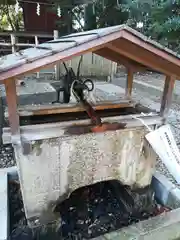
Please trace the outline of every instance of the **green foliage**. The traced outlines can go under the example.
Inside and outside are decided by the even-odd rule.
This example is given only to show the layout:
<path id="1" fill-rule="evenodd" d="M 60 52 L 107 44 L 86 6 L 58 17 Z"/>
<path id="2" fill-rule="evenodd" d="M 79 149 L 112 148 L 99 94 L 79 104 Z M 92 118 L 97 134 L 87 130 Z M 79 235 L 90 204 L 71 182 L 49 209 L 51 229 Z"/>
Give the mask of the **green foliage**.
<path id="1" fill-rule="evenodd" d="M 10 5 L 8 6 L 15 4 L 15 0 L 0 0 L 0 5 Z"/>
<path id="2" fill-rule="evenodd" d="M 180 0 L 132 0 L 134 1 L 127 0 L 123 7 L 126 11 L 129 10 L 129 18 L 127 23 L 135 29 L 138 21 L 143 22 L 143 27 L 141 30 L 143 33 L 158 41 L 174 50 L 179 51 L 180 47 Z"/>
<path id="3" fill-rule="evenodd" d="M 91 1 L 80 0 L 76 0 L 75 3 L 80 2 L 80 3 L 87 2 L 91 2 L 84 7 L 84 6 L 80 5 L 77 8 L 76 4 L 70 4 L 70 0 L 67 1 L 63 0 L 53 0 L 53 4 L 55 4 L 55 5 L 51 10 L 55 12 L 57 12 L 57 7 L 60 6 L 62 11 L 62 16 L 57 23 L 58 29 L 64 29 L 66 25 L 66 30 L 62 32 L 64 33 L 62 34 L 69 33 L 68 29 L 68 25 L 71 25 L 71 28 L 69 27 L 73 32 L 75 27 L 75 22 L 79 21 L 79 24 L 82 18 L 84 18 L 84 25 L 80 23 L 80 28 L 86 30 L 103 27 L 116 25 L 121 24 L 127 21 L 128 17 L 128 12 L 122 8 L 122 1 L 124 0 L 99 0 L 94 3 Z"/>
<path id="4" fill-rule="evenodd" d="M 102 1 L 97 1 L 95 7 L 96 14 L 97 26 L 99 28 L 105 27 L 122 24 L 126 22 L 128 18 L 129 15 L 127 10 L 123 8 L 123 1 L 121 0 L 100 0 Z"/>
<path id="5" fill-rule="evenodd" d="M 76 20 L 83 17 L 81 13 L 81 7 L 77 8 L 77 4 L 78 0 L 77 1 L 73 0 L 54 0 L 49 2 L 53 5 L 47 9 L 57 14 L 57 8 L 60 7 L 61 11 L 61 17 L 56 22 L 56 27 L 58 31 L 59 29 L 60 35 L 62 35 L 68 34 L 74 31 L 74 22 L 75 18 Z"/>
<path id="6" fill-rule="evenodd" d="M 152 38 L 171 48 L 175 50 L 179 50 L 180 48 L 180 0 L 114 0 L 99 0 L 94 4 L 89 4 L 84 8 L 80 7 L 80 12 L 75 15 L 77 16 L 84 17 L 85 26 L 80 27 L 89 30 L 87 29 L 99 28 L 121 24 L 126 23 L 134 28 L 138 28 L 137 25 L 138 22 L 143 22 L 143 27 L 138 30 Z M 68 19 L 69 13 L 66 17 L 65 13 L 60 22 L 60 27 L 61 27 L 71 21 L 73 28 L 75 19 L 73 14 L 72 19 Z M 67 1 L 63 0 L 53 0 L 56 2 L 62 7 L 68 4 L 70 4 L 70 0 Z M 75 5 L 71 4 L 70 11 L 74 12 L 74 6 Z"/>
<path id="7" fill-rule="evenodd" d="M 21 30 L 23 26 L 23 16 L 22 11 L 19 11 L 18 14 L 15 12 L 15 6 L 13 5 L 1 5 L 0 10 L 0 31 L 8 30 L 17 31 Z"/>
<path id="8" fill-rule="evenodd" d="M 180 49 L 180 0 L 98 0 L 94 3 L 90 0 L 47 0 L 54 5 L 50 10 L 56 13 L 58 6 L 60 6 L 62 15 L 57 22 L 57 28 L 61 33 L 63 35 L 75 31 L 80 31 L 88 29 L 99 28 L 121 24 L 126 23 L 134 28 L 138 28 L 137 23 L 142 21 L 143 27 L 138 30 L 152 38 L 173 49 L 179 51 Z M 18 31 L 22 25 L 22 14 L 21 12 L 16 16 L 12 2 L 16 0 L 0 0 L 1 7 L 0 14 L 0 30 L 7 29 L 10 25 L 12 30 Z M 85 7 L 81 4 L 87 3 Z"/>
<path id="9" fill-rule="evenodd" d="M 152 36 L 154 38 L 160 41 L 160 42 L 176 51 L 179 51 L 180 39 L 180 2 L 179 0 L 169 1 L 171 0 L 168 0 L 161 2 L 153 6 L 152 13 L 151 25 L 149 27 L 149 32 Z"/>

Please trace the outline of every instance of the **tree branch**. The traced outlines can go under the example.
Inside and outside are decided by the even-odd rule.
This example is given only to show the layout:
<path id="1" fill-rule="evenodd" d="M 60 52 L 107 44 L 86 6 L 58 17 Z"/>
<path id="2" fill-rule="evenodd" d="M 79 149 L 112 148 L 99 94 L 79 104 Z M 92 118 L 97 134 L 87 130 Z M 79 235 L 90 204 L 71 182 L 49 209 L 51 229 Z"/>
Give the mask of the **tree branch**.
<path id="1" fill-rule="evenodd" d="M 13 22 L 9 14 L 9 6 L 7 5 L 6 4 L 4 9 L 7 16 L 7 19 L 8 21 L 11 26 L 12 30 L 15 31 L 15 26 L 14 28 Z"/>

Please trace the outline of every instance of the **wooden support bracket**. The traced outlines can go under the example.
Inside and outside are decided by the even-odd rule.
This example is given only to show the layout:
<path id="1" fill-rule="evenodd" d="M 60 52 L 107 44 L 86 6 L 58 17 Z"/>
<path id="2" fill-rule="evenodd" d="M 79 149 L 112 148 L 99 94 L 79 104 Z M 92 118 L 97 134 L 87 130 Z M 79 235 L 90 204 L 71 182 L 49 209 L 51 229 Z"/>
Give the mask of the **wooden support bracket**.
<path id="1" fill-rule="evenodd" d="M 172 96 L 175 82 L 176 78 L 173 76 L 166 76 L 164 87 L 164 88 L 161 104 L 160 114 L 165 120 L 167 116 L 169 111 L 172 100 Z"/>
<path id="2" fill-rule="evenodd" d="M 127 98 L 129 99 L 131 97 L 133 84 L 133 80 L 134 70 L 130 68 L 127 70 L 127 76 L 126 87 L 125 91 L 127 91 L 125 93 Z"/>
<path id="3" fill-rule="evenodd" d="M 122 54 L 119 48 L 117 47 L 113 44 L 109 43 L 108 45 L 107 43 L 107 47 L 111 50 L 117 54 L 118 53 L 121 59 L 122 64 L 126 67 L 129 68 L 133 69 L 135 73 L 136 72 L 145 72 L 147 69 L 148 68 L 142 65 L 137 62 L 131 60 L 122 55 Z"/>

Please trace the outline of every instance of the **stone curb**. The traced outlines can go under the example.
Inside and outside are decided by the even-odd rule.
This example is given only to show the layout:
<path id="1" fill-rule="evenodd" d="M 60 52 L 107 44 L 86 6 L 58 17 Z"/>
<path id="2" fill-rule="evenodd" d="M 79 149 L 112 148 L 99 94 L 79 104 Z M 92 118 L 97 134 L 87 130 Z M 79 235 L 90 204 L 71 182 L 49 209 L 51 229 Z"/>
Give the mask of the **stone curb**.
<path id="1" fill-rule="evenodd" d="M 11 166 L 13 167 L 4 168 L 0 168 L 0 175 L 2 172 L 7 174 L 8 178 L 8 180 L 18 180 L 18 177 L 17 166 Z"/>
<path id="2" fill-rule="evenodd" d="M 8 180 L 13 180 L 18 179 L 17 168 L 15 165 L 14 167 L 12 167 L 0 169 L 0 240 L 8 240 L 9 238 L 9 230 L 10 232 L 9 223 L 10 222 L 9 215 L 9 210 L 8 191 Z"/>
<path id="3" fill-rule="evenodd" d="M 160 173 L 161 172 L 156 171 L 153 177 L 152 182 L 153 187 L 155 191 L 156 198 L 159 200 L 161 200 L 161 203 L 171 208 L 180 208 L 180 189 L 165 176 Z"/>
<path id="4" fill-rule="evenodd" d="M 8 198 L 8 176 L 7 172 L 3 171 L 1 171 L 0 174 L 0 240 L 6 240 L 8 239 L 9 231 L 9 219 Z"/>

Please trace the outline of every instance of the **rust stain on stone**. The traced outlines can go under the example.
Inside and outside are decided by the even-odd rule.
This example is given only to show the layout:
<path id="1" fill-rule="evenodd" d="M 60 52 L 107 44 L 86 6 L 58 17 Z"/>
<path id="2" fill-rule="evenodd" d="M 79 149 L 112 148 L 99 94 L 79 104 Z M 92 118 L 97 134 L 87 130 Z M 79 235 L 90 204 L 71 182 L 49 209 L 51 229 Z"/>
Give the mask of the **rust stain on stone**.
<path id="1" fill-rule="evenodd" d="M 78 125 L 69 127 L 65 130 L 65 134 L 72 135 L 79 135 L 91 133 L 99 133 L 109 131 L 114 131 L 118 130 L 123 129 L 127 126 L 126 125 L 125 123 L 116 123 L 118 122 L 110 123 L 107 122 L 100 125 L 95 126 L 91 125 Z"/>

